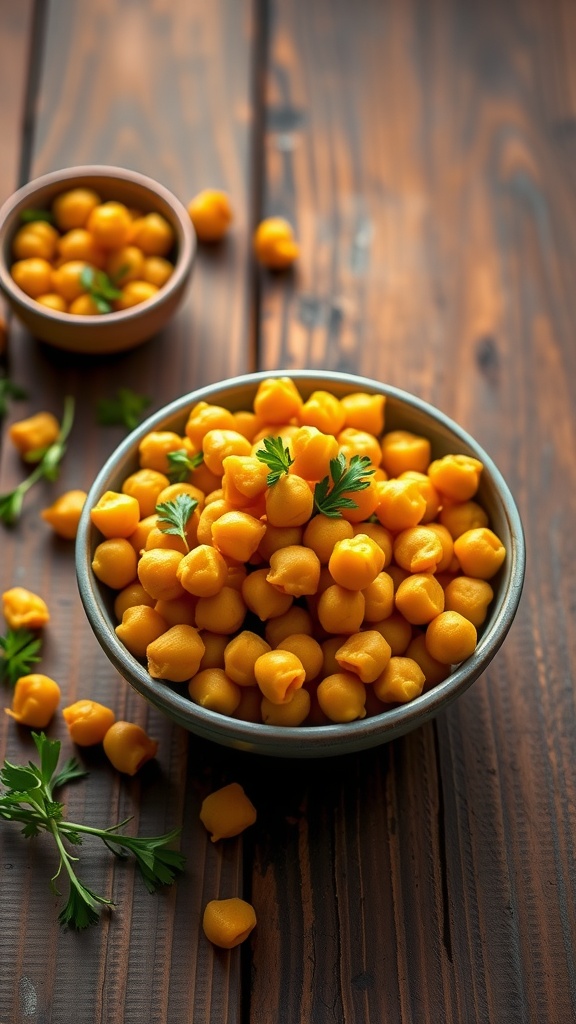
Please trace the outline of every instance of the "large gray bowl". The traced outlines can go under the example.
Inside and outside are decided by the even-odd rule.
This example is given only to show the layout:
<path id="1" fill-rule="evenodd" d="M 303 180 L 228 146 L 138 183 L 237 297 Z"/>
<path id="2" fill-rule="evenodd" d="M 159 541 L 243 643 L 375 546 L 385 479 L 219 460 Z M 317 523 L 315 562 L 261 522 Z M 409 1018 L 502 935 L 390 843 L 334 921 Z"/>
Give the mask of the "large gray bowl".
<path id="1" fill-rule="evenodd" d="M 114 593 L 100 583 L 91 570 L 92 554 L 101 537 L 91 523 L 89 510 L 106 490 L 120 490 L 123 479 L 138 468 L 137 453 L 139 442 L 149 430 L 173 430 L 182 434 L 190 407 L 201 400 L 229 407 L 232 411 L 250 407 L 260 381 L 288 371 L 252 374 L 207 386 L 172 402 L 145 421 L 122 442 L 102 468 L 90 490 L 79 526 L 76 549 L 77 577 L 81 598 L 93 631 L 112 664 L 138 692 L 177 723 L 196 734 L 223 745 L 247 751 L 283 757 L 322 757 L 363 750 L 386 742 L 423 724 L 456 699 L 477 679 L 500 648 L 513 621 L 521 595 L 525 568 L 525 546 L 521 521 L 512 494 L 491 458 L 469 434 L 432 406 L 407 393 L 372 380 L 336 372 L 290 371 L 304 398 L 317 389 L 328 389 L 339 397 L 358 390 L 386 395 L 386 430 L 401 428 L 425 435 L 432 441 L 433 458 L 457 451 L 480 459 L 484 466 L 478 498 L 489 514 L 491 526 L 506 546 L 507 557 L 497 577 L 490 582 L 496 592 L 474 654 L 452 672 L 446 680 L 408 704 L 353 723 L 308 727 L 278 727 L 239 721 L 202 708 L 164 682 L 152 678 L 141 663 L 131 655 L 116 636 L 113 609 Z"/>

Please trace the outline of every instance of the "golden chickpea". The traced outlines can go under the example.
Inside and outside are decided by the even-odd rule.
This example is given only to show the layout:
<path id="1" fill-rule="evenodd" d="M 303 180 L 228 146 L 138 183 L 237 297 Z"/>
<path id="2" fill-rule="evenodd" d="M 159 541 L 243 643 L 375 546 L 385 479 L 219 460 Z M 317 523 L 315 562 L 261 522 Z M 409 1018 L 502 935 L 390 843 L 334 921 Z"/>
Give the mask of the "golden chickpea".
<path id="1" fill-rule="evenodd" d="M 208 795 L 202 802 L 199 816 L 202 823 L 210 834 L 212 843 L 238 835 L 255 822 L 257 817 L 256 809 L 240 784 L 233 782 Z"/>
<path id="2" fill-rule="evenodd" d="M 228 567 L 224 558 L 216 548 L 205 544 L 200 544 L 183 557 L 178 567 L 177 574 L 179 581 L 187 592 L 197 597 L 209 597 L 218 594 L 227 582 Z"/>
<path id="3" fill-rule="evenodd" d="M 49 524 L 58 536 L 70 540 L 76 538 L 80 517 L 86 501 L 87 494 L 84 490 L 75 489 L 63 493 L 48 507 L 42 510 L 40 514 L 42 519 Z"/>
<path id="4" fill-rule="evenodd" d="M 257 685 L 254 667 L 257 660 L 261 655 L 271 650 L 270 645 L 259 635 L 249 630 L 244 630 L 228 642 L 224 651 L 224 668 L 229 677 L 240 686 L 244 687 Z"/>
<path id="5" fill-rule="evenodd" d="M 120 624 L 116 626 L 115 632 L 126 648 L 137 658 L 144 658 L 150 644 L 167 631 L 168 625 L 164 618 L 153 608 L 146 604 L 129 607 L 124 613 Z"/>
<path id="6" fill-rule="evenodd" d="M 258 261 L 268 268 L 278 270 L 287 268 L 295 262 L 299 255 L 299 247 L 294 238 L 293 228 L 288 221 L 281 217 L 270 217 L 263 220 L 258 226 L 254 234 L 253 244 L 256 257 Z"/>
<path id="7" fill-rule="evenodd" d="M 311 636 L 313 632 L 313 624 L 311 616 L 308 610 L 297 605 L 291 605 L 286 611 L 279 615 L 268 619 L 265 626 L 265 638 L 271 647 L 277 647 L 285 639 L 294 634 L 305 634 Z"/>
<path id="8" fill-rule="evenodd" d="M 84 228 L 73 228 L 58 239 L 58 251 L 61 262 L 81 261 L 99 269 L 104 269 L 106 262 L 106 251 L 97 245 L 91 233 Z"/>
<path id="9" fill-rule="evenodd" d="M 114 768 L 123 773 L 133 776 L 149 761 L 155 757 L 158 749 L 158 742 L 150 738 L 142 727 L 134 723 L 123 721 L 116 721 L 106 732 L 103 739 L 103 745 L 104 751 Z"/>
<path id="10" fill-rule="evenodd" d="M 302 688 L 295 692 L 291 701 L 286 704 L 277 704 L 265 697 L 261 698 L 260 712 L 262 721 L 267 725 L 285 727 L 296 727 L 302 724 L 309 716 L 311 705 L 311 698 L 309 693 L 306 689 Z"/>
<path id="11" fill-rule="evenodd" d="M 395 605 L 398 610 L 412 625 L 425 625 L 444 610 L 444 591 L 432 573 L 414 573 L 400 583 L 395 595 Z"/>
<path id="12" fill-rule="evenodd" d="M 183 556 L 181 552 L 167 548 L 154 548 L 143 552 L 137 564 L 138 579 L 148 593 L 156 600 L 170 600 L 184 596 L 185 590 L 178 578 L 178 569 Z"/>
<path id="13" fill-rule="evenodd" d="M 138 247 L 147 256 L 167 256 L 175 242 L 175 233 L 170 223 L 160 214 L 151 212 L 133 222 L 130 233 L 130 240 L 133 245 Z"/>
<path id="14" fill-rule="evenodd" d="M 323 669 L 323 651 L 318 641 L 310 635 L 303 633 L 295 633 L 289 635 L 277 644 L 276 649 L 290 652 L 296 656 L 302 664 L 305 671 L 305 680 L 306 684 L 317 678 Z"/>
<path id="15" fill-rule="evenodd" d="M 68 311 L 68 305 L 65 299 L 61 296 L 54 292 L 48 292 L 48 293 L 41 295 L 36 298 L 36 301 L 41 305 L 56 312 L 61 312 L 63 313 Z"/>
<path id="16" fill-rule="evenodd" d="M 386 400 L 384 395 L 372 395 L 360 392 L 347 395 L 341 399 L 341 406 L 344 411 L 344 426 L 365 431 L 375 436 L 379 436 L 384 428 L 385 406 Z"/>
<path id="17" fill-rule="evenodd" d="M 73 260 L 63 264 L 51 271 L 51 290 L 62 296 L 69 304 L 88 291 L 83 281 L 83 275 L 90 266 L 86 261 L 80 260 Z"/>
<path id="18" fill-rule="evenodd" d="M 120 289 L 129 282 L 143 279 L 145 258 L 142 250 L 133 245 L 127 245 L 109 252 L 106 262 L 106 272 L 109 277 Z"/>
<path id="19" fill-rule="evenodd" d="M 226 192 L 212 189 L 205 189 L 192 198 L 188 204 L 187 209 L 191 220 L 199 240 L 203 242 L 215 242 L 221 240 L 228 231 L 233 219 L 233 212 L 229 197 Z"/>
<path id="20" fill-rule="evenodd" d="M 101 310 L 93 297 L 89 294 L 82 294 L 69 303 L 68 313 L 72 315 L 87 316 L 92 316 L 101 315 Z"/>
<path id="21" fill-rule="evenodd" d="M 272 553 L 270 560 L 270 569 L 266 580 L 282 593 L 298 597 L 315 594 L 318 588 L 321 565 L 317 555 L 309 548 L 303 545 L 290 545 Z"/>
<path id="22" fill-rule="evenodd" d="M 485 580 L 491 579 L 496 573 L 506 558 L 506 550 L 500 538 L 488 527 L 467 530 L 454 541 L 454 552 L 465 575 Z"/>
<path id="23" fill-rule="evenodd" d="M 170 484 L 169 478 L 156 470 L 146 467 L 139 470 L 125 478 L 121 487 L 121 492 L 132 496 L 139 502 L 140 518 L 144 518 L 154 513 L 159 500 L 159 496 Z"/>
<path id="24" fill-rule="evenodd" d="M 208 940 L 216 946 L 227 949 L 233 948 L 246 940 L 256 925 L 256 916 L 253 907 L 248 903 L 236 897 L 228 899 L 210 901 L 205 908 L 203 918 L 203 930 Z"/>
<path id="25" fill-rule="evenodd" d="M 416 471 L 424 474 L 428 468 L 431 457 L 431 447 L 430 442 L 427 438 L 406 430 L 392 430 L 383 435 L 381 444 L 382 456 L 382 466 L 391 477 L 398 477 L 406 471 Z"/>
<path id="26" fill-rule="evenodd" d="M 40 629 L 50 621 L 50 615 L 48 607 L 43 598 L 24 587 L 16 586 L 3 592 L 2 597 L 3 615 L 10 629 Z"/>
<path id="27" fill-rule="evenodd" d="M 483 467 L 481 462 L 474 457 L 458 454 L 456 455 L 447 455 L 430 463 L 428 473 L 432 482 L 439 492 L 454 501 L 461 502 L 466 501 L 474 497 L 478 488 L 481 474 Z"/>
<path id="28" fill-rule="evenodd" d="M 122 311 L 133 307 L 155 297 L 158 292 L 157 286 L 148 281 L 135 279 L 127 282 L 121 289 L 121 296 L 113 301 L 113 309 L 116 311 Z"/>
<path id="29" fill-rule="evenodd" d="M 266 512 L 268 520 L 274 527 L 284 527 L 301 526 L 308 522 L 313 512 L 314 502 L 313 492 L 307 482 L 294 474 L 288 474 L 281 477 L 266 493 Z"/>
<path id="30" fill-rule="evenodd" d="M 319 597 L 317 609 L 318 617 L 321 625 L 328 633 L 347 634 L 358 632 L 364 617 L 365 599 L 361 590 L 349 590 L 337 584 L 332 584 Z"/>
<path id="31" fill-rule="evenodd" d="M 105 249 L 115 249 L 127 245 L 131 239 L 132 227 L 132 219 L 129 211 L 123 203 L 111 200 L 101 203 L 93 208 L 88 216 L 87 227 L 97 245 Z"/>
<path id="32" fill-rule="evenodd" d="M 93 700 L 82 699 L 62 709 L 62 714 L 65 720 L 71 739 L 79 746 L 91 746 L 102 742 L 107 731 L 115 723 L 115 714 L 113 710 Z"/>
<path id="33" fill-rule="evenodd" d="M 16 720 L 19 724 L 35 728 L 45 728 L 52 719 L 60 700 L 60 687 L 54 680 L 47 676 L 39 673 L 22 676 L 18 679 L 14 688 L 11 708 L 5 708 L 6 713 Z"/>
<path id="34" fill-rule="evenodd" d="M 243 599 L 248 609 L 255 614 L 263 622 L 284 614 L 291 606 L 293 599 L 292 595 L 282 593 L 267 580 L 268 568 L 254 570 L 249 573 L 243 583 L 241 591 Z"/>
<path id="35" fill-rule="evenodd" d="M 385 555 L 381 548 L 368 535 L 359 533 L 353 537 L 337 541 L 328 562 L 328 568 L 335 582 L 341 586 L 351 590 L 362 590 L 375 580 L 384 567 Z"/>
<path id="36" fill-rule="evenodd" d="M 159 289 L 165 285 L 170 278 L 174 270 L 174 265 L 168 260 L 161 256 L 149 256 L 144 258 L 143 265 L 140 274 L 140 279 L 147 282 L 151 283 Z"/>
<path id="37" fill-rule="evenodd" d="M 220 714 L 229 716 L 233 715 L 240 702 L 241 694 L 241 689 L 229 678 L 224 670 L 220 668 L 209 668 L 200 671 L 191 679 L 188 685 L 188 693 L 192 701 L 202 707 Z"/>
<path id="38" fill-rule="evenodd" d="M 30 456 L 42 452 L 57 439 L 60 429 L 60 423 L 51 412 L 41 411 L 25 419 L 16 421 L 9 426 L 8 435 L 12 443 L 23 458 L 30 460 Z M 38 459 L 42 456 L 38 454 Z"/>
<path id="39" fill-rule="evenodd" d="M 477 631 L 473 624 L 457 611 L 444 611 L 435 617 L 429 624 L 426 631 L 426 646 L 429 652 L 434 659 L 444 664 L 458 664 L 471 656 L 475 649 L 477 641 Z"/>
<path id="40" fill-rule="evenodd" d="M 79 187 L 65 191 L 55 198 L 52 205 L 52 210 L 55 222 L 60 231 L 66 232 L 72 229 L 85 227 L 93 209 L 101 203 L 100 196 L 92 189 Z"/>
<path id="41" fill-rule="evenodd" d="M 381 676 L 374 682 L 373 686 L 376 696 L 384 703 L 406 703 L 421 695 L 424 687 L 425 677 L 419 664 L 411 658 L 393 656 L 389 661 Z"/>
<path id="42" fill-rule="evenodd" d="M 366 696 L 366 690 L 364 685 L 354 673 L 340 671 L 323 679 L 317 689 L 317 699 L 322 710 L 330 721 L 340 723 L 348 722 L 364 718 L 366 714 L 365 706 Z"/>
<path id="43" fill-rule="evenodd" d="M 239 630 L 243 623 L 247 608 L 241 592 L 229 586 L 224 586 L 217 595 L 199 598 L 196 608 L 196 621 L 199 629 L 205 629 L 230 635 Z"/>
<path id="44" fill-rule="evenodd" d="M 140 511 L 137 499 L 129 495 L 113 491 L 105 491 L 91 511 L 91 520 L 94 525 L 105 537 L 128 537 L 135 531 L 140 519 Z"/>
<path id="45" fill-rule="evenodd" d="M 168 629 L 149 644 L 146 653 L 148 664 L 148 671 L 153 678 L 166 679 L 172 682 L 179 683 L 184 682 L 194 676 L 198 671 L 205 647 L 197 629 L 192 626 L 184 624 L 178 624 Z"/>
<path id="46" fill-rule="evenodd" d="M 20 289 L 32 299 L 52 291 L 52 266 L 45 258 L 31 257 L 13 263 L 10 269 L 11 276 Z"/>
<path id="47" fill-rule="evenodd" d="M 289 703 L 293 697 L 296 690 L 303 686 L 305 679 L 305 670 L 299 658 L 291 652 L 276 649 L 261 655 L 255 662 L 254 671 L 257 684 L 264 696 L 268 698 L 273 704 L 282 704 Z"/>
<path id="48" fill-rule="evenodd" d="M 106 585 L 116 590 L 121 590 L 135 580 L 137 572 L 137 556 L 133 547 L 126 538 L 115 537 L 106 539 L 97 545 L 91 562 L 92 570 L 98 579 Z"/>
<path id="49" fill-rule="evenodd" d="M 377 630 L 366 630 L 347 637 L 342 644 L 336 651 L 335 658 L 341 672 L 350 672 L 358 676 L 363 683 L 373 683 L 383 671 L 391 658 L 391 649 L 388 643 Z"/>
<path id="50" fill-rule="evenodd" d="M 21 260 L 31 258 L 40 258 L 50 262 L 54 259 L 57 250 L 59 237 L 55 228 L 48 222 L 40 220 L 25 224 L 17 231 L 12 243 L 12 254 L 15 260 Z"/>

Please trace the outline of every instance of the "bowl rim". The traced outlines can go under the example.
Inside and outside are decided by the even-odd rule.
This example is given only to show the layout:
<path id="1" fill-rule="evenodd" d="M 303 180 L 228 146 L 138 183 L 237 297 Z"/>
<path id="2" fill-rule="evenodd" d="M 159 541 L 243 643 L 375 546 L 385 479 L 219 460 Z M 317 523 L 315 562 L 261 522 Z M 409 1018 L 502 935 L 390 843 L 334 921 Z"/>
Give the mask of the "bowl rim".
<path id="1" fill-rule="evenodd" d="M 146 189 L 151 195 L 158 196 L 174 215 L 174 222 L 177 226 L 178 253 L 173 272 L 167 282 L 159 288 L 156 294 L 142 303 L 124 310 L 86 316 L 61 312 L 41 305 L 23 291 L 12 278 L 6 257 L 4 244 L 0 244 L 0 287 L 8 299 L 27 310 L 31 316 L 45 317 L 66 327 L 99 328 L 106 324 L 120 325 L 125 321 L 141 318 L 160 306 L 185 283 L 194 262 L 197 250 L 197 237 L 186 208 L 179 198 L 165 186 L 141 172 L 111 165 L 97 164 L 87 164 L 50 171 L 26 183 L 8 197 L 0 208 L 0 240 L 10 220 L 26 207 L 27 202 L 41 189 L 80 179 L 98 178 L 136 184 Z"/>
<path id="2" fill-rule="evenodd" d="M 204 386 L 174 400 L 146 419 L 120 443 L 104 464 L 92 484 L 80 519 L 75 550 L 77 581 L 82 603 L 97 639 L 118 671 L 138 692 L 179 724 L 192 713 L 200 734 L 217 742 L 242 749 L 281 756 L 313 757 L 339 753 L 336 746 L 343 744 L 342 753 L 378 745 L 412 730 L 430 719 L 463 693 L 484 670 L 502 645 L 516 613 L 523 588 L 526 558 L 524 531 L 516 504 L 508 485 L 491 457 L 467 431 L 436 407 L 415 395 L 374 379 L 338 371 L 295 369 L 277 369 L 240 375 Z M 197 402 L 207 400 L 223 390 L 255 387 L 264 379 L 289 375 L 294 381 L 323 382 L 386 395 L 437 421 L 480 459 L 489 471 L 500 497 L 512 542 L 507 553 L 507 582 L 500 596 L 499 606 L 489 632 L 482 633 L 472 656 L 451 672 L 446 679 L 410 702 L 387 710 L 379 715 L 349 722 L 314 726 L 283 727 L 242 721 L 202 708 L 161 680 L 154 680 L 139 661 L 130 654 L 117 637 L 98 597 L 99 585 L 90 568 L 90 509 L 105 488 L 106 481 L 114 466 L 132 451 L 145 434 Z M 292 754 L 284 748 L 294 744 Z"/>

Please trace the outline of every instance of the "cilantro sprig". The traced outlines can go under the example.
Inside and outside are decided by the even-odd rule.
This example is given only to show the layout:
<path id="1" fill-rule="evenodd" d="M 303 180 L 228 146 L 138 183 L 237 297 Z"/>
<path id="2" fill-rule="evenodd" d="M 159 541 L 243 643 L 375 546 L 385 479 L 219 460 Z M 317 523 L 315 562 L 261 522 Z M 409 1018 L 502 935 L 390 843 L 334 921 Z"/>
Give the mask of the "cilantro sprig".
<path id="1" fill-rule="evenodd" d="M 270 471 L 267 477 L 267 482 L 268 486 L 272 486 L 277 483 L 281 476 L 289 472 L 289 468 L 294 461 L 290 454 L 289 448 L 285 446 L 282 437 L 264 437 L 263 442 L 264 447 L 257 450 L 256 457 L 263 463 L 269 467 Z"/>
<path id="2" fill-rule="evenodd" d="M 189 494 L 179 494 L 173 500 L 158 504 L 155 509 L 158 514 L 157 525 L 164 533 L 180 537 L 183 541 L 187 551 L 190 550 L 186 533 L 186 527 L 194 511 L 198 505 L 198 501 Z"/>
<path id="3" fill-rule="evenodd" d="M 113 397 L 99 399 L 97 406 L 97 420 L 100 425 L 111 426 L 124 426 L 128 431 L 132 431 L 140 422 L 144 411 L 151 403 L 151 398 L 141 395 L 126 387 L 119 387 Z"/>
<path id="4" fill-rule="evenodd" d="M 184 855 L 169 846 L 179 834 L 179 828 L 160 836 L 144 837 L 126 835 L 123 831 L 130 819 L 104 829 L 64 820 L 64 804 L 54 797 L 54 792 L 66 783 L 79 780 L 88 774 L 73 757 L 57 772 L 61 746 L 60 741 L 48 739 L 45 734 L 32 732 L 40 763 L 17 766 L 5 760 L 0 771 L 0 781 L 6 789 L 0 793 L 0 819 L 23 824 L 22 833 L 26 838 L 34 838 L 44 831 L 52 836 L 59 854 L 59 865 L 49 884 L 53 892 L 60 895 L 56 882 L 60 875 L 69 879 L 67 900 L 57 919 L 61 925 L 80 930 L 98 922 L 100 906 L 114 907 L 113 901 L 95 892 L 82 883 L 74 867 L 80 858 L 69 852 L 66 843 L 79 847 L 86 835 L 99 838 L 110 851 L 122 858 L 132 853 L 148 891 L 153 892 L 162 885 L 171 885 L 185 864 Z"/>
<path id="5" fill-rule="evenodd" d="M 0 680 L 14 686 L 19 678 L 29 674 L 33 665 L 40 661 L 39 653 L 41 646 L 41 639 L 29 630 L 24 628 L 8 629 L 6 633 L 0 637 Z"/>
<path id="6" fill-rule="evenodd" d="M 8 377 L 2 377 L 0 380 L 0 419 L 6 415 L 8 408 L 8 404 L 10 400 L 22 400 L 27 397 L 27 393 L 23 388 L 16 384 Z"/>
<path id="7" fill-rule="evenodd" d="M 169 469 L 167 474 L 171 483 L 187 482 L 192 472 L 202 464 L 204 457 L 202 451 L 189 456 L 185 449 L 178 449 L 167 454 Z"/>
<path id="8" fill-rule="evenodd" d="M 0 520 L 6 525 L 11 526 L 15 524 L 22 511 L 25 496 L 32 486 L 41 479 L 45 479 L 51 482 L 55 481 L 59 475 L 60 465 L 66 450 L 68 437 L 72 428 L 74 417 L 75 404 L 73 396 L 67 396 L 64 401 L 64 409 L 59 433 L 55 441 L 43 450 L 33 453 L 35 459 L 39 460 L 33 471 L 12 491 L 0 496 Z"/>
<path id="9" fill-rule="evenodd" d="M 82 285 L 93 300 L 98 312 L 103 314 L 112 312 L 112 305 L 113 301 L 121 297 L 122 292 L 116 283 L 115 279 L 110 278 L 104 271 L 87 265 L 83 269 L 80 276 L 80 281 Z"/>
<path id="10" fill-rule="evenodd" d="M 49 223 L 54 223 L 54 217 L 51 211 L 44 209 L 29 208 L 21 211 L 20 216 L 21 221 L 25 224 L 41 221 Z"/>
<path id="11" fill-rule="evenodd" d="M 315 505 L 318 512 L 332 518 L 338 517 L 344 509 L 353 509 L 358 507 L 356 502 L 348 496 L 349 492 L 365 490 L 370 484 L 370 478 L 375 471 L 368 456 L 353 455 L 348 466 L 344 453 L 340 452 L 338 456 L 330 461 L 330 474 L 316 484 L 314 492 Z"/>

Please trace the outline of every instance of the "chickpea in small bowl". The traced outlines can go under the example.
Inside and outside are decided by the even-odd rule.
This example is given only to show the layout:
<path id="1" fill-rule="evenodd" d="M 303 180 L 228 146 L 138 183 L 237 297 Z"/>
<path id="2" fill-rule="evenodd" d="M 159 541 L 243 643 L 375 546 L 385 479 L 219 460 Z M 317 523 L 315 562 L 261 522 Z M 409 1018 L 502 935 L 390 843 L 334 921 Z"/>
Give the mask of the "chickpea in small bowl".
<path id="1" fill-rule="evenodd" d="M 11 308 L 37 338 L 60 348 L 91 354 L 103 354 L 129 349 L 145 341 L 161 329 L 179 306 L 190 280 L 196 249 L 196 239 L 189 215 L 178 199 L 166 187 L 139 173 L 126 169 L 96 165 L 54 171 L 20 188 L 0 209 L 0 286 Z"/>

